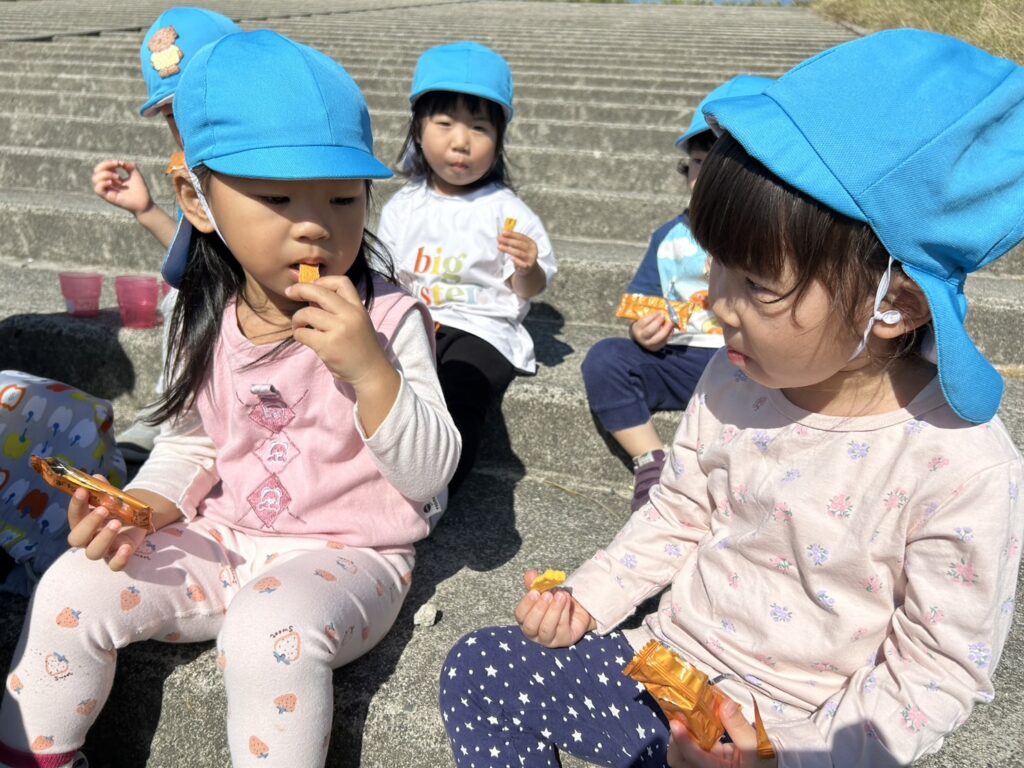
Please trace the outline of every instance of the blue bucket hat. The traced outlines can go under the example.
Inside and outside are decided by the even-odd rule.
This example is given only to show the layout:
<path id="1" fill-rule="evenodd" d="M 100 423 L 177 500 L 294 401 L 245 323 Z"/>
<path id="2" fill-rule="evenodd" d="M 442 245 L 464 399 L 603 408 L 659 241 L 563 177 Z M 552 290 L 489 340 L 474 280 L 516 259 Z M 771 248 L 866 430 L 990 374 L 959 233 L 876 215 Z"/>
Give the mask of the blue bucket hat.
<path id="1" fill-rule="evenodd" d="M 225 35 L 241 31 L 240 27 L 230 19 L 218 13 L 201 8 L 182 7 L 170 9 L 161 14 L 147 31 L 140 48 L 141 70 L 147 86 L 148 98 L 138 110 L 143 117 L 150 117 L 157 114 L 159 107 L 173 98 L 182 72 L 193 56 L 199 49 Z"/>
<path id="2" fill-rule="evenodd" d="M 507 120 L 511 121 L 513 114 L 513 86 L 511 72 L 506 60 L 496 52 L 479 43 L 464 41 L 434 47 L 424 52 L 420 57 L 414 73 L 409 104 L 414 104 L 419 97 L 430 91 L 447 91 L 478 96 L 497 103 L 503 107 Z"/>
<path id="3" fill-rule="evenodd" d="M 758 94 L 763 93 L 766 88 L 775 81 L 771 78 L 749 75 L 738 75 L 715 88 L 705 96 L 697 107 L 692 117 L 691 122 L 686 132 L 676 140 L 675 146 L 684 152 L 689 153 L 689 140 L 703 132 L 712 130 L 706 121 L 703 112 L 703 107 L 712 101 L 723 98 Z"/>
<path id="4" fill-rule="evenodd" d="M 182 78 L 174 104 L 174 113 L 184 144 L 186 165 L 190 171 L 201 164 L 216 172 L 238 177 L 289 180 L 320 179 L 387 179 L 393 173 L 374 156 L 371 121 L 365 100 L 355 81 L 335 60 L 267 29 L 224 36 L 196 54 Z M 174 287 L 179 287 L 186 267 L 192 228 L 183 216 L 162 268 L 163 277 Z"/>
<path id="5" fill-rule="evenodd" d="M 887 250 L 925 294 L 931 311 L 940 383 L 948 404 L 968 422 L 985 423 L 996 414 L 1003 392 L 1002 378 L 971 341 L 964 326 L 967 310 L 964 286 L 966 276 L 995 260 L 1024 239 L 1024 68 L 954 38 L 918 30 L 889 30 L 835 47 L 797 66 L 761 94 L 711 102 L 704 110 L 709 122 L 732 135 L 748 153 L 789 184 L 845 216 L 869 224 Z"/>

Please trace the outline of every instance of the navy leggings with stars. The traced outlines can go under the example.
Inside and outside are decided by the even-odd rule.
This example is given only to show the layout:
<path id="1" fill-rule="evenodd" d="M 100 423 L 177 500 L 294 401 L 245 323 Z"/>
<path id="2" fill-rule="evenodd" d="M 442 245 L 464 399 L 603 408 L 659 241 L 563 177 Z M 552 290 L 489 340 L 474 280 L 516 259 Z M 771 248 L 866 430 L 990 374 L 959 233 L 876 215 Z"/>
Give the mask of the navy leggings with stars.
<path id="1" fill-rule="evenodd" d="M 598 765 L 624 768 L 665 767 L 669 727 L 656 701 L 638 684 L 621 673 L 635 652 L 619 632 L 603 637 L 589 634 L 573 648 L 548 649 L 525 638 L 518 626 L 481 629 L 466 636 L 449 652 L 440 681 L 440 707 L 458 768 L 557 768 L 559 750 Z"/>

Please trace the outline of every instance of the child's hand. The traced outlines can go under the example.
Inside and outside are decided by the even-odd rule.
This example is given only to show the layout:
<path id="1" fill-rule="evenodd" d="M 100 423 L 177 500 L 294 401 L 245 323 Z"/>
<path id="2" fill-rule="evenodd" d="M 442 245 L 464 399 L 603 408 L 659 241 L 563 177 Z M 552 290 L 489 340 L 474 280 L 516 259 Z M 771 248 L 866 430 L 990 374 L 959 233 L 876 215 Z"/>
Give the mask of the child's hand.
<path id="1" fill-rule="evenodd" d="M 767 759 L 759 758 L 757 752 L 757 736 L 754 727 L 744 719 L 739 705 L 732 701 L 725 701 L 720 707 L 718 713 L 733 744 L 716 744 L 708 751 L 704 751 L 689 735 L 684 723 L 675 719 L 670 720 L 671 738 L 668 746 L 667 763 L 668 768 L 775 768 L 778 763 L 777 758 Z"/>
<path id="2" fill-rule="evenodd" d="M 70 531 L 67 538 L 68 542 L 72 547 L 83 548 L 87 557 L 92 560 L 106 559 L 111 570 L 120 571 L 124 569 L 132 556 L 147 534 L 145 529 L 134 526 L 126 526 L 112 516 L 110 511 L 102 506 L 90 508 L 88 491 L 80 488 L 75 491 L 69 503 L 68 516 Z"/>
<path id="3" fill-rule="evenodd" d="M 515 608 L 515 618 L 527 638 L 537 643 L 550 648 L 571 646 L 578 642 L 587 632 L 596 628 L 596 622 L 591 616 L 571 595 L 567 590 L 557 588 L 540 594 L 531 589 Z M 538 574 L 533 569 L 525 573 L 524 582 L 528 589 Z"/>
<path id="4" fill-rule="evenodd" d="M 649 352 L 656 352 L 664 347 L 676 328 L 666 314 L 659 312 L 651 312 L 651 313 L 633 322 L 630 328 L 630 334 L 634 341 Z"/>
<path id="5" fill-rule="evenodd" d="M 498 247 L 500 251 L 509 255 L 518 272 L 526 272 L 533 269 L 537 262 L 539 252 L 536 242 L 526 235 L 518 232 L 510 231 L 500 233 L 498 237 Z"/>
<path id="6" fill-rule="evenodd" d="M 155 205 L 144 177 L 133 163 L 121 160 L 107 160 L 96 165 L 93 172 L 92 181 L 95 193 L 109 203 L 138 215 L 146 212 Z M 126 179 L 121 176 L 118 170 L 124 170 L 128 175 Z"/>
<path id="7" fill-rule="evenodd" d="M 393 370 L 378 340 L 376 331 L 361 301 L 358 291 L 347 276 L 326 276 L 312 283 L 290 285 L 285 294 L 292 300 L 307 302 L 311 305 L 300 309 L 292 317 L 293 335 L 296 340 L 312 349 L 336 378 L 357 387 L 371 377 L 381 372 L 384 365 Z"/>

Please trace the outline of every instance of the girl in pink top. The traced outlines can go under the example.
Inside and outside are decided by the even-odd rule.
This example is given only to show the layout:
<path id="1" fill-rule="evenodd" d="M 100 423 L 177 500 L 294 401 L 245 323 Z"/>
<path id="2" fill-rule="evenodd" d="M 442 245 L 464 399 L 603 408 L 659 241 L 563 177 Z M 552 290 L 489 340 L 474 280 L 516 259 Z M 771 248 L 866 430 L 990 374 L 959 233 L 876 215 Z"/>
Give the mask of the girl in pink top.
<path id="1" fill-rule="evenodd" d="M 444 405 L 434 367 L 429 318 L 421 306 L 395 284 L 365 225 L 371 180 L 391 175 L 373 155 L 369 117 L 361 92 L 342 67 L 324 55 L 266 30 L 227 36 L 196 54 L 182 78 L 173 104 L 191 174 L 176 181 L 184 217 L 164 265 L 164 276 L 181 291 L 170 325 L 169 385 L 156 413 L 164 423 L 152 456 L 126 490 L 152 507 L 155 532 L 125 526 L 77 494 L 69 506 L 71 551 L 53 565 L 39 584 L 7 684 L 0 716 L 0 764 L 14 768 L 85 765 L 78 751 L 112 687 L 117 650 L 139 640 L 190 642 L 215 639 L 228 697 L 228 741 L 234 765 L 322 766 L 326 759 L 333 711 L 332 670 L 368 652 L 393 625 L 411 583 L 415 541 L 427 535 L 431 499 L 445 487 L 458 461 L 460 440 Z M 319 280 L 299 284 L 301 266 L 318 268 Z"/>
<path id="2" fill-rule="evenodd" d="M 514 611 L 520 626 L 479 630 L 453 648 L 441 677 L 441 708 L 457 766 L 555 767 L 559 750 L 605 766 L 790 766 L 831 768 L 905 765 L 940 748 L 946 737 L 994 694 L 992 678 L 1011 627 L 1024 521 L 1020 496 L 1024 463 L 996 414 L 1003 383 L 964 330 L 964 276 L 1000 256 L 1024 239 L 1024 69 L 954 39 L 914 30 L 896 30 L 850 42 L 803 63 L 758 95 L 716 100 L 704 108 L 709 123 L 724 131 L 705 161 L 691 204 L 694 235 L 711 256 L 710 297 L 727 345 L 709 362 L 675 437 L 658 485 L 613 541 L 573 572 L 558 592 L 529 591 Z M 667 722 L 653 696 L 621 673 L 636 651 L 654 639 L 700 670 L 728 697 L 717 710 L 730 739 L 703 751 L 681 722 Z M 1013 738 L 986 740 L 987 758 L 1012 762 Z M 616 631 L 640 604 L 661 592 L 660 605 L 631 628 Z M 759 710 L 774 755 L 759 754 L 753 719 Z"/>

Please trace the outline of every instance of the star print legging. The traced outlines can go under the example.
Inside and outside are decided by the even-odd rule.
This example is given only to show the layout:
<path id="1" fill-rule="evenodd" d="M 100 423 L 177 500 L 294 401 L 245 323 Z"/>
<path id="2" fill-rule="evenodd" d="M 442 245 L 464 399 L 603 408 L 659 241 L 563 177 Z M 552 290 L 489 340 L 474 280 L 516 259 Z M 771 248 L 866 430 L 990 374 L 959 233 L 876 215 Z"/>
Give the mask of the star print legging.
<path id="1" fill-rule="evenodd" d="M 228 701 L 228 740 L 234 766 L 321 766 L 325 763 L 333 713 L 332 670 L 362 656 L 389 631 L 408 592 L 413 555 L 384 555 L 371 549 L 345 547 L 316 539 L 250 535 L 201 519 L 173 525 L 148 536 L 125 570 L 116 574 L 103 562 L 88 561 L 81 549 L 67 552 L 45 573 L 36 590 L 6 683 L 0 719 L 0 763 L 46 765 L 80 747 L 111 690 L 117 650 L 137 641 L 196 642 L 215 638 Z"/>
<path id="2" fill-rule="evenodd" d="M 477 631 L 466 636 L 450 651 L 440 678 L 440 708 L 458 768 L 557 768 L 559 750 L 598 765 L 634 768 L 664 766 L 670 729 L 658 705 L 644 689 L 621 672 L 635 653 L 620 633 L 588 636 L 571 648 L 547 649 L 526 639 L 518 627 L 496 627 Z"/>

